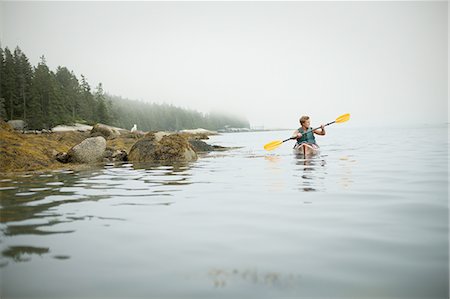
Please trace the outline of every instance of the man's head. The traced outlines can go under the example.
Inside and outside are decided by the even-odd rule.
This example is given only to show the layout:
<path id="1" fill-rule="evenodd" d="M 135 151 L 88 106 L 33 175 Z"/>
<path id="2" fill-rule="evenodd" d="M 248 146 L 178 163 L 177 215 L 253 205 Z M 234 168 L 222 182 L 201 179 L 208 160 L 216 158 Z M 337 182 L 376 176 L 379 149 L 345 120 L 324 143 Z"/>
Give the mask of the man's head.
<path id="1" fill-rule="evenodd" d="M 301 126 L 308 127 L 309 127 L 310 123 L 310 117 L 308 116 L 303 116 L 299 119 Z"/>

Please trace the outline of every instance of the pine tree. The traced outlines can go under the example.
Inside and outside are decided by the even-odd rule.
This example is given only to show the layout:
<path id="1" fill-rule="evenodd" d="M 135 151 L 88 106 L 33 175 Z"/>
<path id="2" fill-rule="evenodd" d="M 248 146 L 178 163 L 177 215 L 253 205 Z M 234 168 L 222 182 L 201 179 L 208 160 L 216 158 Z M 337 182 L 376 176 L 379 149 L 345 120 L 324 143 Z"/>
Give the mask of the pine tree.
<path id="1" fill-rule="evenodd" d="M 17 105 L 17 100 L 15 92 L 16 88 L 15 75 L 14 59 L 12 54 L 8 48 L 6 47 L 4 52 L 5 56 L 4 71 L 4 78 L 2 78 L 2 82 L 4 83 L 3 94 L 5 101 L 7 116 L 10 120 L 15 118 L 16 114 L 15 109 Z"/>
<path id="2" fill-rule="evenodd" d="M 80 88 L 81 88 L 80 108 L 80 112 L 81 118 L 85 120 L 89 123 L 93 123 L 95 121 L 94 118 L 95 103 L 94 98 L 91 92 L 91 88 L 87 81 L 85 76 L 81 74 L 81 84 Z"/>
<path id="3" fill-rule="evenodd" d="M 6 120 L 7 115 L 6 112 L 5 106 L 5 102 L 4 98 L 0 98 L 0 119 L 2 120 Z"/>
<path id="4" fill-rule="evenodd" d="M 102 83 L 99 83 L 99 84 L 96 89 L 96 92 L 94 97 L 96 102 L 96 108 L 97 106 L 96 113 L 96 121 L 104 124 L 108 124 L 110 123 L 110 119 L 107 107 L 105 95 L 103 90 Z"/>
<path id="5" fill-rule="evenodd" d="M 62 93 L 61 89 L 56 79 L 56 73 L 50 72 L 51 75 L 50 80 L 50 96 L 49 116 L 48 120 L 50 127 L 53 127 L 60 124 L 65 124 L 70 122 L 70 113 L 65 104 Z"/>
<path id="6" fill-rule="evenodd" d="M 28 59 L 25 54 L 21 51 L 19 47 L 16 47 L 14 54 L 15 83 L 16 88 L 15 93 L 17 99 L 18 105 L 16 113 L 19 117 L 19 114 L 23 120 L 27 121 L 27 110 L 29 110 L 31 98 L 31 85 L 33 73 L 32 67 Z"/>
<path id="7" fill-rule="evenodd" d="M 33 114 L 29 117 L 29 121 L 28 126 L 34 129 L 48 128 L 49 127 L 44 116 L 48 114 L 48 107 L 50 102 L 49 97 L 49 89 L 50 73 L 48 68 L 45 63 L 45 58 L 41 56 L 41 61 L 35 69 L 31 87 L 32 92 L 33 104 L 32 108 Z"/>
<path id="8" fill-rule="evenodd" d="M 30 120 L 34 128 L 50 128 L 56 125 L 67 122 L 67 114 L 64 113 L 64 105 L 63 105 L 61 92 L 57 82 L 55 74 L 49 70 L 44 56 L 42 56 L 41 61 L 38 65 L 35 70 L 32 86 L 32 95 L 36 105 L 33 109 L 41 108 L 34 112 L 34 116 Z"/>
<path id="9" fill-rule="evenodd" d="M 3 106 L 4 104 L 5 106 L 4 94 L 5 82 L 5 73 L 4 75 L 5 69 L 5 63 L 4 52 L 2 48 L 0 46 L 0 99 L 2 100 Z M 4 109 L 7 109 L 6 108 L 6 107 L 4 106 Z M 3 117 L 6 118 L 6 115 Z M 5 111 L 6 114 L 6 110 Z"/>
<path id="10" fill-rule="evenodd" d="M 59 84 L 60 91 L 62 98 L 62 102 L 64 106 L 64 113 L 65 119 L 70 119 L 74 121 L 78 118 L 80 113 L 81 89 L 78 80 L 74 74 L 65 67 L 58 66 L 55 76 L 57 81 Z"/>

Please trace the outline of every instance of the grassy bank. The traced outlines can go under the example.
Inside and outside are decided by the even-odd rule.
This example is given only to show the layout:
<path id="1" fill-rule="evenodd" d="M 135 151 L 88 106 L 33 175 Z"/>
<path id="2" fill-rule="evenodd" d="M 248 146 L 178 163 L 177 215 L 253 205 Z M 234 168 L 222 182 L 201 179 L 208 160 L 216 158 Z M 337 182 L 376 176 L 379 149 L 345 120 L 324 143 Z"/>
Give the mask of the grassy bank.
<path id="1" fill-rule="evenodd" d="M 55 158 L 56 153 L 61 152 L 67 152 L 70 148 L 79 143 L 89 136 L 89 132 L 63 132 L 44 134 L 24 134 L 12 130 L 10 126 L 3 122 L 0 125 L 0 173 L 7 173 L 16 172 L 39 171 L 61 169 L 73 169 L 81 166 L 74 164 L 65 164 L 58 162 Z M 107 147 L 128 152 L 137 139 L 130 134 L 126 134 L 115 139 L 107 141 Z"/>

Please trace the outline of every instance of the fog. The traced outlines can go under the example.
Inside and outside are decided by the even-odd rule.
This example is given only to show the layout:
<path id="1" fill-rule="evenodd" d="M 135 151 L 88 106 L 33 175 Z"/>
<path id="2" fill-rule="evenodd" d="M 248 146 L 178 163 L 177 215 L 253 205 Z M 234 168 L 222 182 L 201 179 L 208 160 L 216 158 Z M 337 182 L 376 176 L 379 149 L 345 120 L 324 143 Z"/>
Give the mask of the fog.
<path id="1" fill-rule="evenodd" d="M 35 66 L 41 55 L 45 55 L 49 67 L 54 70 L 59 65 L 66 66 L 78 75 L 84 74 L 93 87 L 100 81 L 108 93 L 132 99 L 161 103 L 167 103 L 204 112 L 221 110 L 246 116 L 252 126 L 263 126 L 267 128 L 295 128 L 301 115 L 311 115 L 313 126 L 331 121 L 343 113 L 352 113 L 351 126 L 398 126 L 414 124 L 435 124 L 447 122 L 448 104 L 448 2 L 440 2 L 2 2 L 1 4 L 1 46 L 13 49 L 18 45 Z"/>

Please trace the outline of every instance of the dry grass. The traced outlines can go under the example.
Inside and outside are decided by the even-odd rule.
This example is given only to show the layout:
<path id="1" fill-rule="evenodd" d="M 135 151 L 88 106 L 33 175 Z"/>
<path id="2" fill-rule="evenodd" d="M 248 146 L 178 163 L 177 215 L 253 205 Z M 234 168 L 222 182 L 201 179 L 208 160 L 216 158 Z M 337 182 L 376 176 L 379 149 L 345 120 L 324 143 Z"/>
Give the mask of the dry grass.
<path id="1" fill-rule="evenodd" d="M 37 135 L 31 134 L 23 134 L 7 130 L 0 129 L 0 172 L 16 172 L 47 169 L 55 169 L 62 168 L 65 166 L 54 159 L 55 152 L 66 152 L 73 146 L 85 139 L 89 133 L 71 132 L 44 134 Z"/>
<path id="2" fill-rule="evenodd" d="M 121 135 L 120 137 L 111 140 L 107 140 L 107 147 L 109 147 L 118 150 L 123 150 L 129 153 L 131 148 L 133 145 L 140 137 L 134 136 Z"/>
<path id="3" fill-rule="evenodd" d="M 49 170 L 66 168 L 70 168 L 71 165 L 58 162 L 55 158 L 55 154 L 59 152 L 66 152 L 72 147 L 89 137 L 89 132 L 64 132 L 45 134 L 23 134 L 19 132 L 14 132 L 7 124 L 3 123 L 0 126 L 0 173 L 18 172 L 42 170 Z M 128 152 L 137 139 L 131 136 L 126 136 L 107 141 L 107 146 L 114 149 L 124 150 Z"/>

